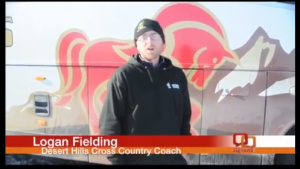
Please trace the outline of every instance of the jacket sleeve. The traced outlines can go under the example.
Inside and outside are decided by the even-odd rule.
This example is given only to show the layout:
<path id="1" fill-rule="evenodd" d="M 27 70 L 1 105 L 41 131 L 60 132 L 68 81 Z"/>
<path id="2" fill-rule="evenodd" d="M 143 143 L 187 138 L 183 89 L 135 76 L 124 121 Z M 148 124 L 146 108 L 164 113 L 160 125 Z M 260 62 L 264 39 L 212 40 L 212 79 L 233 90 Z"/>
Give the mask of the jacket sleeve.
<path id="1" fill-rule="evenodd" d="M 100 116 L 99 125 L 100 134 L 103 135 L 122 135 L 121 120 L 125 111 L 125 103 L 126 89 L 124 85 L 124 81 L 121 78 L 120 73 L 118 73 L 113 75 L 111 79 L 108 83 L 107 89 L 107 93 L 103 106 L 102 111 Z M 113 165 L 118 164 L 123 164 L 123 156 L 122 156 L 118 154 L 114 154 L 112 155 L 108 155 L 107 158 Z"/>
<path id="2" fill-rule="evenodd" d="M 191 129 L 190 123 L 191 117 L 191 106 L 189 94 L 188 85 L 187 79 L 184 73 L 182 71 L 183 77 L 183 109 L 183 116 L 181 130 L 181 135 L 191 135 L 190 131 Z"/>

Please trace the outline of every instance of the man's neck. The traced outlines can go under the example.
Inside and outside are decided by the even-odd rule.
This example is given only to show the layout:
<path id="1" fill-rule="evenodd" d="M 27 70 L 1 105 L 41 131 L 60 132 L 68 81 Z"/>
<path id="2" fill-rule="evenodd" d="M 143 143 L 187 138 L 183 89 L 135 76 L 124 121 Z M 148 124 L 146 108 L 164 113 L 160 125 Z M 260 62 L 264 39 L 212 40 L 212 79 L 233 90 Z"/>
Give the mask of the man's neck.
<path id="1" fill-rule="evenodd" d="M 140 56 L 141 60 L 146 62 L 151 63 L 152 66 L 156 67 L 158 65 L 160 57 L 156 57 L 155 59 L 151 60 L 144 59 L 146 58 L 141 55 Z"/>

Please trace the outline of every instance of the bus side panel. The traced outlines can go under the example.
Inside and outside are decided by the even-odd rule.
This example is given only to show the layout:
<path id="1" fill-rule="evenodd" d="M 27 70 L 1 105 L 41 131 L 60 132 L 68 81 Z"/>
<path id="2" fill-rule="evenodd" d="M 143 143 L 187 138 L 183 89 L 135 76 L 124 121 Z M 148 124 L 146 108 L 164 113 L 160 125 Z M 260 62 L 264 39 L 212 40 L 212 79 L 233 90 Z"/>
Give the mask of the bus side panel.
<path id="1" fill-rule="evenodd" d="M 272 72 L 268 72 L 268 86 L 270 86 L 266 89 L 267 99 L 266 109 L 265 128 L 264 135 L 284 135 L 290 127 L 292 127 L 295 123 L 295 72 L 276 72 L 270 71 Z M 283 79 L 279 81 L 277 79 Z"/>
<path id="2" fill-rule="evenodd" d="M 96 67 L 89 67 L 88 70 L 88 92 L 89 104 L 88 106 L 89 116 L 90 132 L 92 135 L 99 134 L 99 119 L 102 108 L 107 91 L 107 83 L 108 81 L 116 70 L 116 68 Z M 94 163 L 106 164 L 110 164 L 105 155 L 101 155 L 104 154 L 109 154 L 106 152 L 97 152 L 97 155 L 89 155 L 89 162 Z"/>
<path id="3" fill-rule="evenodd" d="M 199 86 L 196 85 L 195 81 L 190 80 L 192 79 L 190 75 L 202 75 L 197 78 L 197 82 L 201 82 L 204 83 L 203 72 L 203 70 L 187 69 L 189 70 L 183 70 L 187 76 L 190 99 L 192 111 L 191 120 L 190 122 L 191 126 L 191 134 L 194 135 L 201 135 L 202 112 L 203 98 L 203 90 L 199 89 Z M 200 154 L 186 154 L 188 155 L 184 155 L 184 156 L 187 160 L 189 164 L 194 165 L 199 165 L 200 163 Z"/>
<path id="4" fill-rule="evenodd" d="M 285 135 L 290 128 L 295 125 L 295 72 L 287 72 L 269 71 L 268 74 L 268 87 L 265 92 L 267 96 L 266 105 L 265 125 L 264 128 L 264 135 Z M 267 154 L 263 156 L 262 164 L 268 164 L 273 163 L 273 155 Z"/>
<path id="5" fill-rule="evenodd" d="M 236 70 L 232 71 L 224 70 L 216 70 L 215 74 L 215 78 L 212 79 L 203 94 L 203 110 L 201 135 L 231 135 L 234 133 L 247 133 L 253 135 L 263 135 L 263 128 L 265 109 L 265 95 L 259 96 L 258 95 L 261 91 L 265 90 L 267 78 L 267 73 L 258 71 L 240 71 Z M 261 164 L 261 155 L 201 155 L 201 164 Z M 239 86 L 235 84 L 240 84 Z"/>
<path id="6" fill-rule="evenodd" d="M 59 89 L 55 93 L 51 93 L 51 97 L 56 99 L 56 102 L 52 102 L 53 111 L 51 116 L 47 120 L 46 135 L 90 135 L 90 130 L 88 118 L 88 110 L 87 81 L 87 68 L 83 67 L 68 66 L 70 67 L 60 66 L 58 72 L 60 79 L 61 85 Z M 50 155 L 53 157 L 57 157 L 63 159 L 74 160 L 88 162 L 88 155 L 83 148 L 73 148 L 72 151 L 73 154 L 55 155 Z"/>
<path id="7" fill-rule="evenodd" d="M 34 135 L 38 134 L 45 135 L 89 135 L 88 113 L 83 104 L 87 104 L 87 89 L 85 85 L 84 86 L 86 77 L 84 69 L 86 68 L 78 67 L 37 66 L 6 66 L 6 108 L 6 135 L 12 135 L 29 134 Z M 74 151 L 83 155 L 63 155 L 51 154 L 51 152 L 44 152 L 49 156 L 72 160 L 88 161 L 88 155 L 84 154 L 79 149 Z M 35 109 L 43 109 L 44 111 L 38 113 Z M 83 73 L 80 76 L 77 72 Z M 71 76 L 73 72 L 76 76 Z"/>

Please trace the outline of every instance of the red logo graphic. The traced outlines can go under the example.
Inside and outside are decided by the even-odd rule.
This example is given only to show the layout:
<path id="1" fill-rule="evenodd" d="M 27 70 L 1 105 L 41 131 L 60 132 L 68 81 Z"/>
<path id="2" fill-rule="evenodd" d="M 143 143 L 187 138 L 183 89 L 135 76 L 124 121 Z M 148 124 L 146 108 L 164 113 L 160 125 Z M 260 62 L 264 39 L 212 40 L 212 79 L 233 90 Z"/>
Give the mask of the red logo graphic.
<path id="1" fill-rule="evenodd" d="M 256 137 L 254 136 L 249 136 L 248 134 L 244 133 L 236 133 L 234 134 L 233 135 L 233 144 L 237 147 L 255 147 L 256 145 Z M 252 145 L 248 145 L 249 141 L 250 140 L 252 139 L 253 143 Z"/>
<path id="2" fill-rule="evenodd" d="M 87 36 L 82 32 L 78 30 L 71 30 L 64 33 L 60 38 L 57 47 L 57 58 L 60 65 L 71 65 L 74 67 L 60 67 L 59 71 L 62 77 L 62 88 L 61 90 L 64 94 L 58 105 L 67 105 L 71 100 L 80 98 L 81 102 L 84 106 L 84 111 L 88 113 L 89 122 L 93 133 L 98 134 L 98 123 L 102 104 L 106 94 L 106 83 L 114 72 L 115 68 L 87 69 L 84 67 L 93 66 L 113 66 L 117 67 L 126 63 L 129 58 L 137 52 L 132 39 L 130 41 L 111 39 L 107 39 L 89 40 Z M 238 57 L 229 49 L 225 33 L 217 19 L 209 11 L 195 3 L 172 3 L 163 8 L 154 18 L 159 21 L 164 30 L 166 38 L 166 43 L 163 54 L 171 59 L 175 65 L 184 68 L 199 68 L 210 67 L 204 74 L 200 71 L 191 71 L 188 76 L 189 83 L 199 90 L 205 88 L 214 73 L 212 69 L 224 63 L 225 60 L 234 62 Z M 192 101 L 192 115 L 191 126 L 200 118 L 201 107 Z M 192 129 L 192 134 L 198 134 Z M 87 94 L 90 100 L 88 101 Z"/>

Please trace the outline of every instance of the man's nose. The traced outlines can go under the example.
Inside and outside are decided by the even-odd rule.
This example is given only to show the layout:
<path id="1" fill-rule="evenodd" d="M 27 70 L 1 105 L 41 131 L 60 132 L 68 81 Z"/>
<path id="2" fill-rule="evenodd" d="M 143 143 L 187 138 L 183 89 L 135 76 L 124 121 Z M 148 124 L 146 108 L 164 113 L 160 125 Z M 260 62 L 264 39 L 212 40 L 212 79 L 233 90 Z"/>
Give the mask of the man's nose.
<path id="1" fill-rule="evenodd" d="M 148 43 L 152 43 L 152 40 L 150 36 L 149 35 L 146 39 L 147 44 Z"/>

